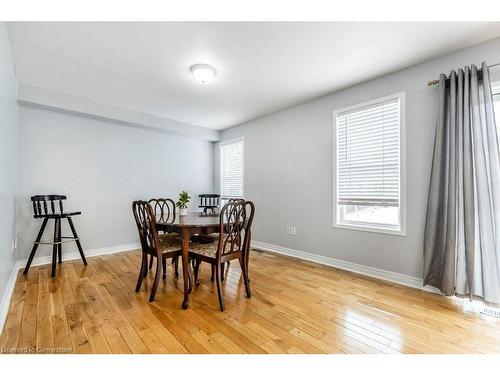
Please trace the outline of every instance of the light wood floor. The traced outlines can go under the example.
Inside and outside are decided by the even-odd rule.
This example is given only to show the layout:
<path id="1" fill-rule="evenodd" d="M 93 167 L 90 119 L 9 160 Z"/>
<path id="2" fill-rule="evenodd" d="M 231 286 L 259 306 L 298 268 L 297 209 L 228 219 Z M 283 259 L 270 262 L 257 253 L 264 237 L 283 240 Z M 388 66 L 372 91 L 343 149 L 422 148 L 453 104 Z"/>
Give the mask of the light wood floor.
<path id="1" fill-rule="evenodd" d="M 170 264 L 168 279 L 160 286 L 154 303 L 147 303 L 151 277 L 147 279 L 139 294 L 134 291 L 140 260 L 139 250 L 111 255 L 89 258 L 89 265 L 85 268 L 80 261 L 64 262 L 54 280 L 49 277 L 49 266 L 32 267 L 27 278 L 19 273 L 7 321 L 0 340 L 1 352 L 152 353 L 455 353 L 500 353 L 500 321 L 466 312 L 451 299 L 367 278 L 332 268 L 290 258 L 254 251 L 251 256 L 250 273 L 253 298 L 246 299 L 238 262 L 233 262 L 227 272 L 224 288 L 226 312 L 219 312 L 215 286 L 210 281 L 210 266 L 202 265 L 200 286 L 193 289 L 189 310 L 180 309 L 182 280 L 173 278 Z"/>

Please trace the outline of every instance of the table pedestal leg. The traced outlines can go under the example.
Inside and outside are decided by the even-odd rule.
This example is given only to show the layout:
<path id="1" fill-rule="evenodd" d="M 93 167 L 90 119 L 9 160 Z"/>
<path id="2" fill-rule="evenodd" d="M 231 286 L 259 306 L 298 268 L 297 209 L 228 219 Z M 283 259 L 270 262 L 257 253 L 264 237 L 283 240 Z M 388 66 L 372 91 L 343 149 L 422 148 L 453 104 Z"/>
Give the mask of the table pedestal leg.
<path id="1" fill-rule="evenodd" d="M 189 299 L 189 294 L 191 290 L 191 279 L 189 263 L 188 254 L 189 256 L 189 248 L 190 232 L 189 228 L 182 228 L 182 262 L 184 297 L 182 304 L 182 309 L 187 309 L 189 304 L 188 297 Z"/>

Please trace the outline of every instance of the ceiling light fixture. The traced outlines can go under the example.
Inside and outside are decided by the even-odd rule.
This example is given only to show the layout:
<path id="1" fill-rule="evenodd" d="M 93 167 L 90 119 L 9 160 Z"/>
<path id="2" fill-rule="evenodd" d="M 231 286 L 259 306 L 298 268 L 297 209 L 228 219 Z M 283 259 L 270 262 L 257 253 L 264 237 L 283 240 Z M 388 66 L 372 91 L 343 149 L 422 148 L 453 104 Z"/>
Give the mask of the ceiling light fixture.
<path id="1" fill-rule="evenodd" d="M 211 82 L 215 76 L 217 72 L 215 68 L 213 66 L 206 64 L 195 64 L 190 67 L 190 71 L 195 79 L 200 83 L 203 84 L 207 84 Z"/>

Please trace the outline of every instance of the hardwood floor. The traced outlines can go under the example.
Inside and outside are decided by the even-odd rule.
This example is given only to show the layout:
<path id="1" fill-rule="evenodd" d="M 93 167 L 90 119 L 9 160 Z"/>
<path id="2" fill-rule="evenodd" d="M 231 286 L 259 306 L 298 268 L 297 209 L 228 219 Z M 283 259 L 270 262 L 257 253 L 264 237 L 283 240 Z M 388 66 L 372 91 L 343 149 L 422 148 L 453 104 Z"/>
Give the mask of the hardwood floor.
<path id="1" fill-rule="evenodd" d="M 500 353 L 500 321 L 465 311 L 452 299 L 364 277 L 329 267 L 253 250 L 250 263 L 250 274 L 253 297 L 246 299 L 239 266 L 235 261 L 227 270 L 224 285 L 226 312 L 219 312 L 215 283 L 210 282 L 210 268 L 203 264 L 200 274 L 201 286 L 194 287 L 189 310 L 180 309 L 182 278 L 175 280 L 170 264 L 167 281 L 160 284 L 155 303 L 147 303 L 152 278 L 150 273 L 139 294 L 133 292 L 140 263 L 140 251 L 133 251 L 90 258 L 87 268 L 79 261 L 63 262 L 55 279 L 51 279 L 49 265 L 31 268 L 27 279 L 19 272 L 6 324 L 0 340 L 1 352 L 85 353 L 420 353 Z"/>

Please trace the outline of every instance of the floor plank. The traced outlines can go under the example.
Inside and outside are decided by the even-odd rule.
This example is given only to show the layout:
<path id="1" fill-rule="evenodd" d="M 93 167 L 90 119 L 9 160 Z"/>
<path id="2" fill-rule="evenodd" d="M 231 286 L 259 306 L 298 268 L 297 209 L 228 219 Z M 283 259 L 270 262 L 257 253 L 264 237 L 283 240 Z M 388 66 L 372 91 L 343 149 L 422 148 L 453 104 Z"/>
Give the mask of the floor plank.
<path id="1" fill-rule="evenodd" d="M 210 282 L 210 266 L 203 264 L 200 273 L 200 285 L 193 289 L 188 310 L 181 310 L 182 279 L 175 278 L 169 261 L 168 278 L 160 283 L 155 302 L 147 302 L 154 278 L 150 271 L 139 293 L 134 291 L 142 255 L 138 250 L 90 258 L 86 267 L 79 261 L 67 261 L 58 266 L 57 276 L 50 279 L 50 265 L 31 267 L 28 277 L 18 274 L 4 330 L 0 337 L 0 348 L 2 353 L 232 353 L 286 353 L 291 354 L 314 353 L 500 353 L 500 321 L 466 311 L 456 300 L 401 286 L 325 266 L 287 257 L 256 251 L 251 254 L 250 273 L 253 298 L 247 299 L 238 262 L 234 262 L 227 268 L 223 288 L 226 310 L 219 312 L 215 283 Z"/>

